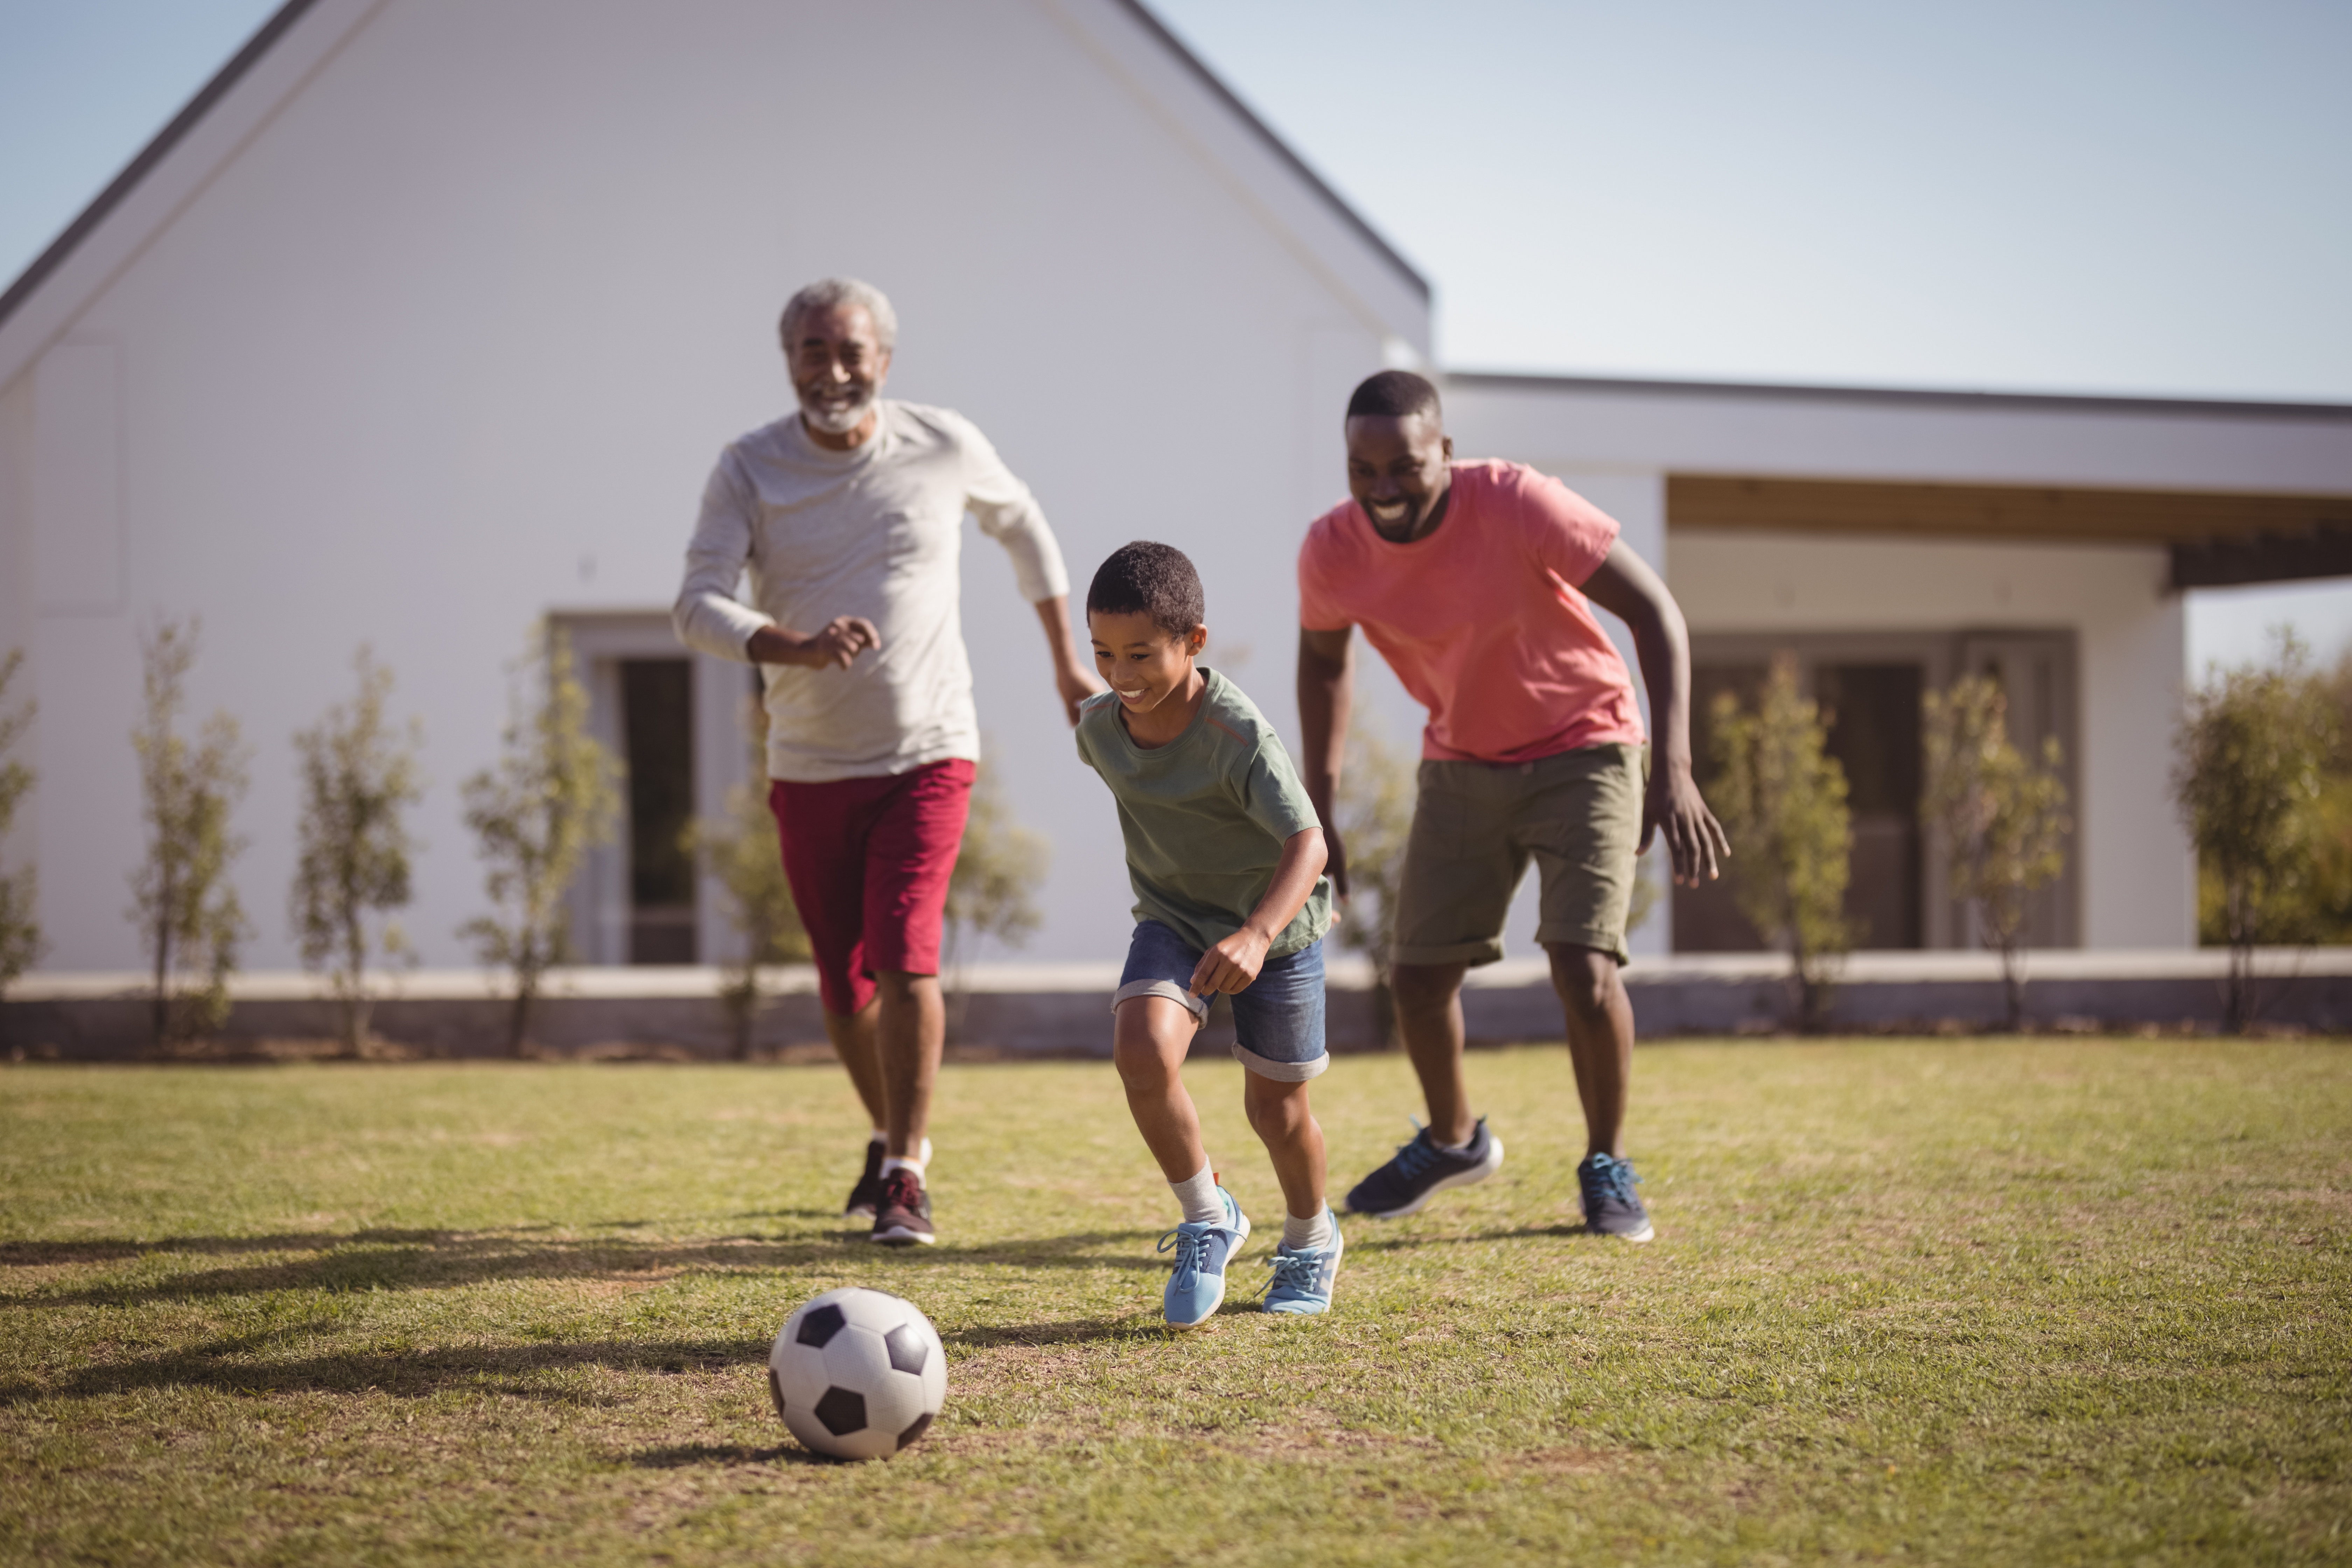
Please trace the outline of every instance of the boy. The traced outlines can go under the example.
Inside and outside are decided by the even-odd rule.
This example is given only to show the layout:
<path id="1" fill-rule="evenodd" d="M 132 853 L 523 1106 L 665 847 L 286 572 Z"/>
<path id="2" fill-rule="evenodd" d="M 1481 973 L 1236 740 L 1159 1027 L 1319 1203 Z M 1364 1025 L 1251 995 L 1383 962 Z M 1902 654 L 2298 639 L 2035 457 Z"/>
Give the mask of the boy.
<path id="1" fill-rule="evenodd" d="M 1179 1331 L 1202 1324 L 1223 1300 L 1225 1267 L 1251 1229 L 1235 1199 L 1218 1184 L 1180 1068 L 1215 994 L 1232 995 L 1248 1120 L 1268 1150 L 1286 1202 L 1286 1220 L 1264 1306 L 1269 1312 L 1306 1316 L 1328 1311 L 1344 1245 L 1325 1200 L 1324 1139 L 1308 1105 L 1307 1082 L 1326 1068 L 1323 936 L 1333 921 L 1320 821 L 1277 737 L 1248 698 L 1221 674 L 1196 662 L 1207 641 L 1202 589 L 1190 559 L 1169 545 L 1138 542 L 1118 550 L 1096 574 L 1085 603 L 1097 667 L 1112 689 L 1083 703 L 1076 738 L 1080 757 L 1108 784 L 1118 803 L 1138 922 L 1114 1005 L 1114 1054 L 1133 1118 L 1181 1207 L 1183 1220 L 1160 1241 L 1176 1258 L 1165 1295 L 1165 1321 Z"/>

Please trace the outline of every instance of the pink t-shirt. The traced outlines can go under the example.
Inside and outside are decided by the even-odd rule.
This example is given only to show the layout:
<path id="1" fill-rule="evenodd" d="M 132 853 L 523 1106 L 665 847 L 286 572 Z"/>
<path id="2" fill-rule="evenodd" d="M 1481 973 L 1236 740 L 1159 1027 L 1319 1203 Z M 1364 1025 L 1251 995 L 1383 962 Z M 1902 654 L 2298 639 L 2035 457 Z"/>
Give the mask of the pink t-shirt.
<path id="1" fill-rule="evenodd" d="M 1412 695 L 1429 710 L 1422 755 L 1427 759 L 1519 763 L 1601 743 L 1642 743 L 1645 738 L 1631 674 L 1580 589 L 1605 558 L 1620 532 L 1616 521 L 1551 477 L 1510 461 L 1454 462 L 1447 510 L 1435 532 L 1402 545 L 1381 538 L 1353 499 L 1331 510 L 1312 524 L 1297 561 L 1302 627 L 1331 631 L 1359 625 Z"/>

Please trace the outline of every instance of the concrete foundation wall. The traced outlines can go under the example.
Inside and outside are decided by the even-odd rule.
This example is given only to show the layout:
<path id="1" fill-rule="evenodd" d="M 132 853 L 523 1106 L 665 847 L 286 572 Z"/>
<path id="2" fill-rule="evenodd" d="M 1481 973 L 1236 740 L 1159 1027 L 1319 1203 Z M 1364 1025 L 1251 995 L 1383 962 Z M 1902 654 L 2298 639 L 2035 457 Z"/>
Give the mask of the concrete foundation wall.
<path id="1" fill-rule="evenodd" d="M 720 1060 L 732 1053 L 731 1028 L 716 997 L 717 971 L 574 971 L 554 975 L 530 1030 L 536 1054 Z M 2213 1030 L 2221 1023 L 2225 954 L 2202 951 L 2034 954 L 2029 961 L 2026 1014 L 2033 1027 Z M 1082 966 L 991 968 L 950 997 L 950 1047 L 966 1058 L 1108 1057 L 1114 969 Z M 1929 1032 L 1996 1027 L 2006 1015 L 1998 963 L 1984 953 L 1857 954 L 1845 964 L 1828 1022 L 1833 1032 Z M 1625 974 L 1643 1038 L 1769 1033 L 1783 1027 L 1791 1007 L 1784 962 L 1741 953 L 1639 963 Z M 148 1057 L 149 1003 L 119 976 L 52 976 L 24 985 L 0 1009 L 0 1058 L 128 1061 Z M 464 1058 L 504 1055 L 509 1005 L 480 975 L 432 976 L 375 1004 L 372 1026 L 390 1054 Z M 192 1054 L 223 1058 L 318 1054 L 337 1031 L 336 1013 L 305 976 L 248 976 L 226 1030 Z M 2352 1031 L 2352 949 L 2264 952 L 2259 959 L 2261 1016 L 2265 1024 L 2327 1033 Z M 1475 972 L 1463 1001 L 1470 1039 L 1485 1044 L 1560 1038 L 1561 1015 L 1540 961 L 1519 959 Z M 804 974 L 788 974 L 757 1024 L 757 1056 L 827 1051 L 821 1015 Z M 1329 994 L 1328 1036 L 1335 1053 L 1380 1047 L 1374 994 L 1359 965 L 1342 963 Z M 1234 1041 L 1229 1011 L 1220 1005 L 1194 1044 L 1194 1054 L 1223 1057 Z"/>

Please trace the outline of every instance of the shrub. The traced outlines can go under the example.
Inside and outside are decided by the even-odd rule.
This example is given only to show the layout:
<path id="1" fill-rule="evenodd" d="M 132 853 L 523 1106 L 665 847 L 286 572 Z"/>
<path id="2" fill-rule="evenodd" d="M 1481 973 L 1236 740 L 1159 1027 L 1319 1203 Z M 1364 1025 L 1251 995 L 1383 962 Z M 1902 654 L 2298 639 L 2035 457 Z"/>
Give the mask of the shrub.
<path id="1" fill-rule="evenodd" d="M 1850 875 L 1852 839 L 1846 781 L 1841 765 L 1825 752 L 1827 728 L 1816 703 L 1801 695 L 1794 659 L 1778 658 L 1751 713 L 1729 691 L 1717 695 L 1710 713 L 1716 778 L 1708 791 L 1726 835 L 1741 851 L 1725 868 L 1735 902 L 1760 935 L 1790 953 L 1795 1022 L 1802 1028 L 1817 1028 L 1825 1020 L 1835 961 L 1852 946 L 1854 931 L 1843 908 Z"/>
<path id="2" fill-rule="evenodd" d="M 1927 779 L 1921 812 L 1946 835 L 1949 890 L 1976 909 L 1982 941 L 2000 955 L 2008 1027 L 2021 1028 L 2023 1014 L 2020 950 L 2032 895 L 2063 871 L 2063 838 L 2070 829 L 2059 742 L 2047 737 L 2038 767 L 2011 742 L 2007 731 L 2005 697 L 1997 683 L 1981 676 L 1964 677 L 1947 692 L 1922 697 Z"/>
<path id="3" fill-rule="evenodd" d="M 180 731 L 187 677 L 199 649 L 200 624 L 193 618 L 185 623 L 161 621 L 141 635 L 143 714 L 131 740 L 138 761 L 146 844 L 143 860 L 131 878 L 134 900 L 131 916 L 142 933 L 153 975 L 152 1037 L 158 1050 L 220 1030 L 230 1015 L 228 979 L 250 927 L 226 872 L 246 842 L 230 832 L 230 814 L 247 788 L 248 755 L 236 721 L 223 710 L 213 713 L 193 742 Z M 173 980 L 183 971 L 203 975 L 199 983 L 183 989 Z"/>
<path id="4" fill-rule="evenodd" d="M 413 718 L 404 733 L 390 727 L 385 710 L 394 679 L 363 646 L 353 658 L 359 689 L 350 704 L 336 704 L 315 726 L 296 732 L 302 791 L 298 868 L 289 894 L 289 916 L 306 968 L 327 968 L 345 1050 L 358 1056 L 367 1047 L 370 1006 L 365 971 L 373 952 L 390 961 L 412 952 L 402 930 L 387 916 L 411 900 L 411 842 L 402 820 L 402 811 L 422 798 L 415 753 L 422 742 L 421 726 Z M 372 936 L 371 917 L 380 921 Z"/>
<path id="5" fill-rule="evenodd" d="M 2259 1012 L 2252 954 L 2256 946 L 2308 942 L 2315 936 L 2315 851 L 2326 770 L 2338 742 L 2337 718 L 2326 686 L 2309 668 L 2304 645 L 2284 629 L 2271 662 L 2213 672 L 2203 686 L 2188 693 L 2175 732 L 2174 798 L 2199 855 L 2200 880 L 2208 889 L 2205 930 L 2231 949 L 2225 993 L 2225 1018 L 2231 1031 L 2243 1031 Z"/>
<path id="6" fill-rule="evenodd" d="M 969 1000 L 961 984 L 961 965 L 957 955 L 969 953 L 968 940 L 992 938 L 1014 947 L 1023 946 L 1043 921 L 1034 900 L 1050 868 L 1052 847 L 1045 836 L 1020 825 L 1013 816 L 998 775 L 983 763 L 978 770 L 971 795 L 969 812 L 945 905 L 946 963 L 957 997 L 950 1016 L 959 1029 Z"/>
<path id="7" fill-rule="evenodd" d="M 1341 945 L 1366 953 L 1373 964 L 1375 1026 L 1384 1049 L 1397 1043 L 1397 1019 L 1391 975 L 1398 889 L 1417 797 L 1417 771 L 1413 758 L 1390 743 L 1370 714 L 1349 735 L 1347 763 L 1340 775 L 1334 808 L 1337 830 L 1346 849 L 1349 894 L 1345 914 L 1336 930 Z"/>
<path id="8" fill-rule="evenodd" d="M 617 814 L 619 766 L 609 752 L 587 731 L 588 697 L 573 671 L 569 640 L 560 629 L 537 628 L 529 653 L 510 669 L 509 712 L 499 763 L 470 776 L 463 785 L 466 824 L 477 837 L 493 913 L 466 923 L 458 934 L 472 941 L 483 963 L 508 970 L 514 990 L 507 1042 L 510 1055 L 526 1055 L 531 1012 L 547 970 L 569 955 L 563 901 L 590 849 L 613 838 Z"/>
<path id="9" fill-rule="evenodd" d="M 10 873 L 0 861 L 0 998 L 4 998 L 10 984 L 38 959 L 45 947 L 37 917 L 37 869 L 29 865 Z M 25 654 L 17 648 L 0 660 L 0 850 L 5 850 L 12 832 L 16 809 L 36 781 L 33 769 L 10 755 L 32 722 L 36 709 L 30 700 L 12 711 L 8 707 L 8 690 L 25 663 Z"/>
<path id="10" fill-rule="evenodd" d="M 687 829 L 684 845 L 707 872 L 718 878 L 730 894 L 731 921 L 743 941 L 743 957 L 723 967 L 719 999 L 730 1021 L 736 1060 L 750 1058 L 755 1021 L 764 1001 L 760 976 L 761 967 L 809 960 L 810 947 L 782 868 L 776 822 L 761 783 L 766 778 L 764 709 L 755 700 L 746 700 L 752 763 L 751 781 L 729 790 L 724 815 L 717 819 L 697 818 Z"/>

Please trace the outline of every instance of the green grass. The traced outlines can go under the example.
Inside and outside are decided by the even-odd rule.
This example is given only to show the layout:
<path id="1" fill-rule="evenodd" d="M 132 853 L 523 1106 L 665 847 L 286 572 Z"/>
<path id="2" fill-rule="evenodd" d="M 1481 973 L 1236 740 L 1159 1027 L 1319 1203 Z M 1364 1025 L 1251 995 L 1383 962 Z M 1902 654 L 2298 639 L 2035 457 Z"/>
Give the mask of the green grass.
<path id="1" fill-rule="evenodd" d="M 1581 1126 L 1558 1048 L 1478 1055 L 1473 1082 L 1511 1149 L 1502 1176 L 1400 1223 L 1352 1222 L 1338 1311 L 1310 1322 L 1233 1314 L 1181 1341 L 1159 1330 L 1155 1238 L 1172 1211 L 1105 1065 L 950 1068 L 932 1179 L 945 1244 L 901 1255 L 853 1240 L 835 1215 L 863 1136 L 845 1083 L 832 1068 L 488 1066 L 0 1070 L 0 1563 L 1193 1563 L 2352 1562 L 2352 1051 L 2340 1044 L 2041 1041 L 1666 1046 L 1639 1055 L 1634 1144 L 1661 1238 L 1643 1248 L 1569 1235 Z M 952 1357 L 948 1412 L 924 1444 L 886 1465 L 816 1463 L 793 1446 L 765 1401 L 767 1342 L 798 1300 L 849 1281 L 900 1292 L 930 1313 Z M 1416 1100 L 1400 1058 L 1351 1058 L 1316 1085 L 1340 1189 L 1402 1137 Z M 1228 1184 L 1268 1224 L 1279 1200 L 1240 1116 L 1237 1068 L 1191 1069 Z"/>

